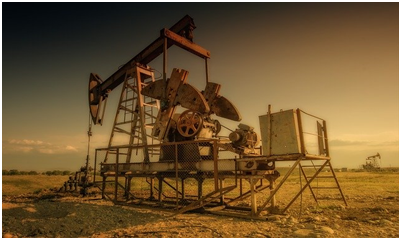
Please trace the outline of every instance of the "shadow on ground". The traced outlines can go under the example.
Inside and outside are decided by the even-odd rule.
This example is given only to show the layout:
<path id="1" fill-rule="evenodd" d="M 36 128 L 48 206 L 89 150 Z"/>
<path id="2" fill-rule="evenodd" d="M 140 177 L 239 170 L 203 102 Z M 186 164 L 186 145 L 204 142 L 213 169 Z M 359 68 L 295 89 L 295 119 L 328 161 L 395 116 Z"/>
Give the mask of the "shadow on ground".
<path id="1" fill-rule="evenodd" d="M 24 204 L 14 205 L 14 207 L 2 210 L 2 221 L 3 233 L 10 233 L 15 236 L 22 237 L 63 237 L 67 238 L 84 237 L 89 237 L 96 233 L 145 224 L 156 221 L 164 216 L 150 212 L 141 212 L 135 211 L 119 206 L 96 205 L 87 203 L 65 202 L 50 200 L 46 200 L 36 201 Z"/>

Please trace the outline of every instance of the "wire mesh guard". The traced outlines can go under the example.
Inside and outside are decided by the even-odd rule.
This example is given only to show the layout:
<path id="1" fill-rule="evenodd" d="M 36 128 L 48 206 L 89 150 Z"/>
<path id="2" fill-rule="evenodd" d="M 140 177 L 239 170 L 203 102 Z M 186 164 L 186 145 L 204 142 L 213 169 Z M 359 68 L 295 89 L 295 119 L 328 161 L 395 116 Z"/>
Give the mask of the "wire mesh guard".
<path id="1" fill-rule="evenodd" d="M 265 195 L 269 195 L 269 182 L 267 177 L 277 173 L 274 169 L 274 164 L 266 165 L 256 164 L 251 161 L 242 161 L 242 159 L 218 159 L 218 141 L 204 141 L 163 144 L 155 146 L 160 148 L 160 156 L 149 163 L 140 162 L 120 163 L 117 157 L 113 162 L 103 163 L 101 171 L 103 177 L 102 190 L 104 196 L 116 202 L 123 201 L 134 203 L 144 203 L 173 208 L 179 213 L 201 208 L 211 209 L 215 207 L 232 207 L 244 210 L 256 209 L 256 202 L 252 203 L 253 194 L 260 193 L 265 190 Z M 123 148 L 119 148 L 115 150 L 122 153 L 126 152 Z M 246 172 L 240 169 L 250 168 Z M 263 166 L 262 170 L 256 168 Z M 255 192 L 251 191 L 252 186 Z"/>

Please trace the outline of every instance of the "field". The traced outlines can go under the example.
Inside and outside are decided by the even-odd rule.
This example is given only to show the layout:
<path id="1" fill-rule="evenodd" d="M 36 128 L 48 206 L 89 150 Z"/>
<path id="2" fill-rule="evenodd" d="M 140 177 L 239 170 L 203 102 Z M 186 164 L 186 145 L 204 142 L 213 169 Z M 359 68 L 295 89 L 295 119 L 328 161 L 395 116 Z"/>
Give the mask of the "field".
<path id="1" fill-rule="evenodd" d="M 229 237 L 242 238 L 255 237 L 259 238 L 272 237 L 332 237 L 336 238 L 361 237 L 378 238 L 399 237 L 399 172 L 384 172 L 338 172 L 337 176 L 349 205 L 345 206 L 339 201 L 326 201 L 318 207 L 312 200 L 309 192 L 305 192 L 301 201 L 297 200 L 284 215 L 278 215 L 268 214 L 265 221 L 222 216 L 213 214 L 187 213 L 171 217 L 172 212 L 160 209 L 153 209 L 137 206 L 133 207 L 114 205 L 109 201 L 101 200 L 98 195 L 85 198 L 76 195 L 54 192 L 67 180 L 67 176 L 2 176 L 2 237 L 149 237 L 153 238 L 164 237 L 180 238 L 189 237 Z M 283 186 L 277 197 L 278 207 L 284 206 L 299 188 L 299 177 L 295 172 Z"/>

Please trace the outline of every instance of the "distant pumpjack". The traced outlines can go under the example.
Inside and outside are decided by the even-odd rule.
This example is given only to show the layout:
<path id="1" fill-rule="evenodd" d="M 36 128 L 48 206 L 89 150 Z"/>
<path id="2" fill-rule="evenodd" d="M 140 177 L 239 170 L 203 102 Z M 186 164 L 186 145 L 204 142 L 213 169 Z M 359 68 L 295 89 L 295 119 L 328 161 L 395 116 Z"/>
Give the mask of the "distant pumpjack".
<path id="1" fill-rule="evenodd" d="M 379 164 L 377 159 L 381 159 L 381 156 L 378 152 L 376 155 L 368 156 L 366 159 L 366 164 L 362 165 L 364 169 L 369 170 L 373 170 L 380 169 L 380 164 Z"/>

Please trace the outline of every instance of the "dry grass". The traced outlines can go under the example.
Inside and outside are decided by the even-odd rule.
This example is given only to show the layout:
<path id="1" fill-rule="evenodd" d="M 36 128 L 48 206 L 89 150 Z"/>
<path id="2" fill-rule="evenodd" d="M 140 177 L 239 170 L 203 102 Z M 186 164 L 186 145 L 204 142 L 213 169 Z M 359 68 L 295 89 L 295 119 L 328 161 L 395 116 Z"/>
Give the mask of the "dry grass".
<path id="1" fill-rule="evenodd" d="M 381 196 L 384 198 L 394 194 L 399 195 L 399 172 L 352 172 L 350 173 L 338 173 L 337 175 L 345 195 L 347 196 L 361 198 L 368 197 Z"/>
<path id="2" fill-rule="evenodd" d="M 43 189 L 56 188 L 60 188 L 64 182 L 68 180 L 68 176 L 58 176 L 36 175 L 35 176 L 29 175 L 14 175 L 12 176 L 2 176 L 2 195 L 17 195 L 29 193 L 33 193 L 39 191 Z"/>

